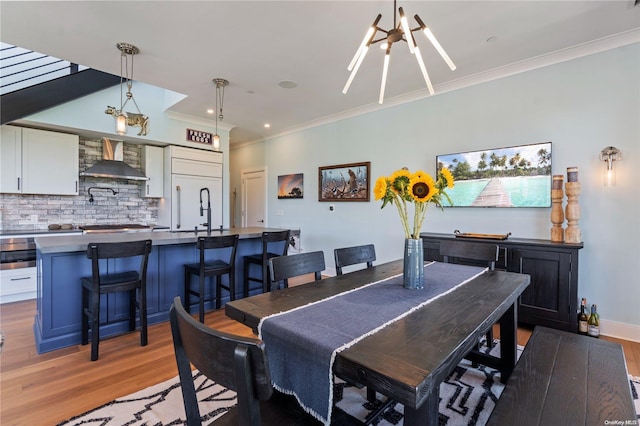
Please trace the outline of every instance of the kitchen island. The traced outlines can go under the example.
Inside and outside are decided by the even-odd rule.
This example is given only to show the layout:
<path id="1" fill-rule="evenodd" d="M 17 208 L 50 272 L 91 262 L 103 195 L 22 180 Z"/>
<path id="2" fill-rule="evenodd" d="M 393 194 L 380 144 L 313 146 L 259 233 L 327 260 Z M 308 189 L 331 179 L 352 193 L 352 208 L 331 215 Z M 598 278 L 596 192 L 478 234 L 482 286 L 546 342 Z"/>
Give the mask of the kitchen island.
<path id="1" fill-rule="evenodd" d="M 153 246 L 148 265 L 147 276 L 147 304 L 149 324 L 167 321 L 169 317 L 169 309 L 175 296 L 184 297 L 184 263 L 198 263 L 198 254 L 195 243 L 198 237 L 207 235 L 206 231 L 194 232 L 181 232 L 156 231 L 152 232 L 112 233 L 81 235 L 50 236 L 45 238 L 35 238 L 37 253 L 37 309 L 34 326 L 36 349 L 40 353 L 79 344 L 81 340 L 81 292 L 80 277 L 91 275 L 91 263 L 86 254 L 88 243 L 116 242 L 151 239 Z M 239 241 L 236 259 L 236 297 L 242 297 L 243 269 L 243 256 L 261 252 L 261 234 L 265 231 L 279 231 L 283 229 L 253 227 L 211 232 L 211 236 L 239 234 Z M 102 295 L 101 306 L 101 323 L 108 321 L 113 323 L 101 326 L 100 333 L 102 337 L 128 332 L 128 295 L 124 293 Z M 138 270 L 139 259 L 110 259 L 105 269 L 112 273 L 125 270 Z M 229 300 L 228 294 L 223 292 L 222 302 Z M 211 309 L 213 304 L 208 302 L 204 308 Z M 212 287 L 207 285 L 207 299 Z"/>

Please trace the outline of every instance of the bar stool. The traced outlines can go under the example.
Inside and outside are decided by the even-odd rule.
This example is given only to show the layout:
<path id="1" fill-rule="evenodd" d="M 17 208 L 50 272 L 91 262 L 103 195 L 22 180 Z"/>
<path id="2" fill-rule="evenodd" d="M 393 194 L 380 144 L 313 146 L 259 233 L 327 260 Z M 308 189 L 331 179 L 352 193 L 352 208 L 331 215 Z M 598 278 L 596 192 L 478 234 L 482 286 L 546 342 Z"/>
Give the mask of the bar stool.
<path id="1" fill-rule="evenodd" d="M 147 346 L 147 317 L 146 294 L 146 281 L 148 260 L 152 245 L 152 240 L 141 240 L 128 242 L 106 243 L 89 243 L 87 249 L 87 257 L 92 261 L 92 277 L 81 277 L 82 291 L 82 309 L 81 342 L 85 346 L 88 342 L 89 321 L 92 331 L 91 340 L 91 361 L 98 360 L 100 317 L 100 295 L 125 291 L 129 292 L 129 331 L 134 331 L 136 323 L 135 311 L 137 307 L 139 313 L 141 333 L 140 346 Z M 105 259 L 126 258 L 136 256 L 141 256 L 140 270 L 100 274 L 99 259 Z M 106 320 L 105 324 L 114 322 Z"/>
<path id="2" fill-rule="evenodd" d="M 221 288 L 226 289 L 230 295 L 230 300 L 235 300 L 235 260 L 239 236 L 237 233 L 233 235 L 209 237 L 199 237 L 197 241 L 196 246 L 199 251 L 199 263 L 187 264 L 184 265 L 185 273 L 184 288 L 185 300 L 185 309 L 190 313 L 191 295 L 197 296 L 199 307 L 199 321 L 204 324 L 205 281 L 206 277 L 216 277 L 216 309 L 219 309 L 221 305 Z M 205 254 L 207 250 L 214 251 L 223 255 L 227 252 L 228 256 L 225 260 L 215 260 L 205 261 Z M 198 291 L 191 289 L 191 276 L 196 274 L 199 278 L 199 282 Z M 222 284 L 222 275 L 229 274 L 229 285 L 227 286 Z"/>
<path id="3" fill-rule="evenodd" d="M 269 272 L 269 261 L 272 257 L 287 256 L 290 236 L 290 230 L 284 231 L 268 232 L 263 232 L 261 237 L 262 247 L 262 253 L 258 254 L 244 256 L 244 286 L 243 291 L 244 297 L 248 297 L 250 289 L 248 281 L 253 281 L 262 283 L 263 292 L 271 291 L 271 287 L 272 283 Z M 259 278 L 250 276 L 250 266 L 253 264 L 260 265 L 261 269 L 261 274 Z"/>

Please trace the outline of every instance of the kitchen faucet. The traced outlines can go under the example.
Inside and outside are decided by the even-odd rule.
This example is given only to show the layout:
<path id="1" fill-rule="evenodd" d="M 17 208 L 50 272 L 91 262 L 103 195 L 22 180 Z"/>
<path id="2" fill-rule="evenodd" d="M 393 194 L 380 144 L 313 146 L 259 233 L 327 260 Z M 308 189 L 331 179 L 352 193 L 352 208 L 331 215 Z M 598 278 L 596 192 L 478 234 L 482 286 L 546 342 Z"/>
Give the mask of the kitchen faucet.
<path id="1" fill-rule="evenodd" d="M 210 235 L 211 233 L 211 211 L 210 194 L 209 189 L 205 187 L 200 189 L 200 216 L 202 217 L 204 214 L 204 210 L 203 206 L 202 195 L 203 191 L 206 191 L 207 197 L 207 223 L 201 225 L 206 225 L 207 229 L 207 234 Z"/>

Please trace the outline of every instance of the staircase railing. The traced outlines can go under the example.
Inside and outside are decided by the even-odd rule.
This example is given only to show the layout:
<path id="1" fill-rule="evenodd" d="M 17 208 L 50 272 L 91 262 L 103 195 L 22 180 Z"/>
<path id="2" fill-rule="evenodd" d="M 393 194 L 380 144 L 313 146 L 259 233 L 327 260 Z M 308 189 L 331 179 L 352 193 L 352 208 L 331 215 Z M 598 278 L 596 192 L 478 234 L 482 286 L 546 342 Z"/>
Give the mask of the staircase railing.
<path id="1" fill-rule="evenodd" d="M 73 63 L 16 46 L 0 42 L 0 95 L 2 95 L 68 75 L 76 73 L 88 68 Z"/>

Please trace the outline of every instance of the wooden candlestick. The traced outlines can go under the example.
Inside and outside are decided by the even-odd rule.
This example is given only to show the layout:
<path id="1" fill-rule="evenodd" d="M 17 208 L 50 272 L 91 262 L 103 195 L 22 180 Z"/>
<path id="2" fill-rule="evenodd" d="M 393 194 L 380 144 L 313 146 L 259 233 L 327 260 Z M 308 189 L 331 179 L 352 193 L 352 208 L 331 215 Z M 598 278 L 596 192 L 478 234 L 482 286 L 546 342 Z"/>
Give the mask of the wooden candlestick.
<path id="1" fill-rule="evenodd" d="M 564 242 L 564 230 L 562 226 L 564 221 L 564 216 L 562 204 L 563 198 L 563 191 L 562 187 L 563 183 L 563 175 L 554 175 L 552 181 L 551 200 L 552 204 L 551 213 L 551 220 L 552 224 L 551 233 L 551 241 L 556 242 Z"/>
<path id="2" fill-rule="evenodd" d="M 567 219 L 567 227 L 565 233 L 565 242 L 570 243 L 581 243 L 581 234 L 579 226 L 580 212 L 580 208 L 578 202 L 578 197 L 581 191 L 581 187 L 579 182 L 567 182 L 565 185 L 565 190 L 568 199 L 566 207 L 565 215 Z"/>

